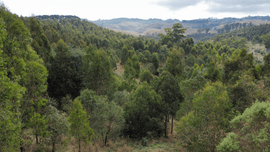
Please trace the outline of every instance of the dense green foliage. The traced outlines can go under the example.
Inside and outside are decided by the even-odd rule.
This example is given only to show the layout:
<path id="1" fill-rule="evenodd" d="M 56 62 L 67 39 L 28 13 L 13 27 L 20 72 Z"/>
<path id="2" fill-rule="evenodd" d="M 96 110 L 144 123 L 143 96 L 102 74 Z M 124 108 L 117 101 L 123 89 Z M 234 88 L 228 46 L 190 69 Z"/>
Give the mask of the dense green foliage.
<path id="1" fill-rule="evenodd" d="M 163 113 L 165 117 L 165 121 L 167 122 L 169 114 L 170 115 L 172 116 L 172 122 L 174 117 L 176 113 L 179 108 L 180 103 L 183 102 L 183 97 L 180 92 L 180 87 L 178 83 L 176 78 L 170 73 L 167 71 L 163 71 L 160 77 L 152 81 L 152 85 L 155 90 L 161 97 L 162 101 Z M 165 136 L 166 136 L 167 124 L 165 123 L 165 132 Z"/>
<path id="2" fill-rule="evenodd" d="M 238 151 L 267 151 L 269 150 L 270 128 L 269 123 L 270 103 L 268 102 L 260 102 L 257 100 L 251 107 L 246 109 L 243 113 L 243 114 L 237 116 L 230 121 L 233 127 L 232 132 L 231 132 L 223 139 L 222 140 L 217 147 L 217 151 L 223 152 L 227 151 L 225 152 L 231 151 L 229 152 Z"/>
<path id="3" fill-rule="evenodd" d="M 1 151 L 28 151 L 31 146 L 33 151 L 57 151 L 66 147 L 70 142 L 70 138 L 76 138 L 80 149 L 81 141 L 94 144 L 102 141 L 107 147 L 111 141 L 123 135 L 128 138 L 143 139 L 153 136 L 157 138 L 167 135 L 169 118 L 171 118 L 171 134 L 173 135 L 173 123 L 176 117 L 177 125 L 175 130 L 178 134 L 181 145 L 187 151 L 244 151 L 265 150 L 270 147 L 268 143 L 269 133 L 267 102 L 253 104 L 256 100 L 263 101 L 269 100 L 270 72 L 270 54 L 264 56 L 264 63 L 259 64 L 255 62 L 253 55 L 248 53 L 246 40 L 252 40 L 264 43 L 267 49 L 269 44 L 269 24 L 243 28 L 217 36 L 210 41 L 201 41 L 195 44 L 193 39 L 183 35 L 186 29 L 180 24 L 174 24 L 172 28 L 165 29 L 167 35 L 162 35 L 160 40 L 132 36 L 115 32 L 98 26 L 88 21 L 71 16 L 66 18 L 54 19 L 18 17 L 1 4 L 0 12 L 0 142 Z M 210 29 L 205 29 L 207 34 Z"/>
<path id="4" fill-rule="evenodd" d="M 219 142 L 225 135 L 231 115 L 230 111 L 231 105 L 229 101 L 229 97 L 226 90 L 226 86 L 225 88 L 219 80 L 215 83 L 207 83 L 203 90 L 198 91 L 194 94 L 193 105 L 192 110 L 187 114 L 181 118 L 177 125 L 177 130 L 180 136 L 182 145 L 188 149 L 186 150 L 193 151 L 216 151 L 216 147 Z"/>
<path id="5" fill-rule="evenodd" d="M 63 137 L 68 136 L 67 132 L 68 132 L 70 125 L 67 118 L 65 114 L 63 114 L 56 108 L 51 105 L 48 105 L 45 110 L 46 110 L 46 117 L 48 120 L 48 128 L 47 128 L 50 134 L 51 134 L 49 139 L 47 143 L 52 145 L 52 151 L 55 151 L 56 147 L 56 143 L 59 147 L 59 145 L 64 145 L 66 142 L 62 140 Z"/>
<path id="6" fill-rule="evenodd" d="M 58 100 L 59 104 L 58 105 L 58 109 L 61 109 L 62 104 L 61 104 L 60 100 L 68 94 L 71 95 L 72 99 L 74 99 L 78 96 L 80 91 L 82 87 L 82 83 L 83 79 L 82 74 L 82 60 L 80 56 L 76 57 L 77 56 L 71 56 L 70 52 L 68 52 L 69 49 L 65 43 L 62 39 L 60 39 L 57 44 L 57 46 L 55 50 L 56 54 L 56 56 L 52 59 L 51 60 L 50 65 L 48 68 L 49 72 L 48 81 L 48 89 L 47 89 L 49 96 L 54 98 Z"/>
<path id="7" fill-rule="evenodd" d="M 16 81 L 11 81 L 9 77 L 8 79 L 7 73 L 7 69 L 5 66 L 6 64 L 3 59 L 2 56 L 3 41 L 6 39 L 7 33 L 4 28 L 4 24 L 3 19 L 0 19 L 0 87 L 1 85 L 0 94 L 0 116 L 1 114 L 0 123 L 0 136 L 1 144 L 0 142 L 1 151 L 15 151 L 18 149 L 20 142 L 21 123 L 18 117 L 21 114 L 18 112 L 20 104 L 20 101 L 25 90 L 25 88 L 24 88 L 18 84 L 18 80 Z"/>
<path id="8" fill-rule="evenodd" d="M 163 114 L 162 105 L 160 97 L 156 93 L 146 82 L 143 82 L 135 91 L 131 93 L 131 102 L 126 103 L 125 107 L 124 108 L 124 117 L 126 121 L 125 126 L 123 131 L 125 135 L 127 135 L 132 138 L 137 138 L 141 139 L 141 138 L 146 136 L 147 132 L 151 132 L 153 136 L 160 136 L 162 132 L 162 128 Z"/>
<path id="9" fill-rule="evenodd" d="M 89 117 L 83 109 L 83 108 L 80 101 L 75 99 L 73 103 L 73 105 L 70 111 L 69 112 L 69 116 L 68 120 L 70 123 L 70 131 L 71 135 L 75 136 L 78 141 L 79 139 L 79 152 L 80 152 L 80 142 L 82 139 L 85 143 L 89 143 L 90 141 L 91 135 L 93 134 L 93 130 L 89 127 L 89 121 L 88 117 Z"/>

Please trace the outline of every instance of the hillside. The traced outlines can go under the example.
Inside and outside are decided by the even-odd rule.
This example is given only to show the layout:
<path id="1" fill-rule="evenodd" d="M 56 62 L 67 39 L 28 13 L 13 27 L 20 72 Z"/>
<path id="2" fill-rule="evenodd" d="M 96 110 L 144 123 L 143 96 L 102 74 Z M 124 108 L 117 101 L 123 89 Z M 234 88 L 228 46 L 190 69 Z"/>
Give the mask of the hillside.
<path id="1" fill-rule="evenodd" d="M 151 19 L 147 20 L 123 18 L 105 21 L 111 26 L 116 26 L 120 28 L 137 27 L 138 32 L 123 33 L 126 29 L 110 29 L 99 26 L 104 20 L 94 23 L 76 16 L 50 15 L 25 17 L 14 14 L 1 3 L 0 8 L 0 141 L 1 152 L 6 152 L 69 151 L 123 151 L 127 152 L 138 151 L 196 151 L 223 151 L 265 151 L 270 148 L 269 142 L 270 136 L 270 52 L 270 24 L 259 24 L 268 22 L 269 17 L 248 17 L 241 20 L 233 18 L 217 19 L 203 19 L 186 21 Z M 187 28 L 186 32 L 181 25 L 177 24 L 172 28 L 166 29 L 167 33 L 156 40 L 158 32 L 165 32 L 162 28 L 173 24 L 179 21 Z M 147 36 L 133 36 L 129 33 L 140 35 L 143 33 Z M 200 38 L 211 39 L 199 42 Z"/>
<path id="2" fill-rule="evenodd" d="M 108 20 L 104 20 L 90 21 L 86 19 L 80 19 L 79 17 L 70 15 L 65 16 L 63 15 L 41 15 L 36 17 L 41 20 L 45 20 L 49 19 L 52 20 L 56 19 L 59 21 L 65 19 L 69 19 L 74 18 L 94 23 L 99 26 L 102 26 L 103 28 L 110 29 L 114 31 L 138 37 L 138 36 L 151 37 L 157 38 L 159 33 L 165 34 L 164 28 L 171 28 L 174 23 L 180 23 L 187 29 L 185 33 L 186 36 L 191 37 L 195 40 L 195 43 L 202 39 L 206 40 L 212 38 L 214 35 L 219 34 L 237 29 L 270 23 L 270 16 L 252 16 L 241 18 L 228 18 L 218 19 L 210 18 L 206 19 L 186 20 L 181 21 L 176 19 L 160 20 L 162 19 L 149 19 L 147 20 L 135 18 L 119 18 Z"/>
<path id="3" fill-rule="evenodd" d="M 157 31 L 148 31 L 146 30 L 153 29 L 158 29 L 171 28 L 174 23 L 180 23 L 186 28 L 194 31 L 201 28 L 208 28 L 212 31 L 209 33 L 218 33 L 217 31 L 218 29 L 222 29 L 226 24 L 234 24 L 238 23 L 241 24 L 246 23 L 250 23 L 250 22 L 254 25 L 258 25 L 266 23 L 270 23 L 270 17 L 268 16 L 248 16 L 250 17 L 238 18 L 228 18 L 218 19 L 210 18 L 206 19 L 186 20 L 182 20 L 182 21 L 175 19 L 174 20 L 170 19 L 169 20 L 153 19 L 146 20 L 140 19 L 136 19 L 120 18 L 108 20 L 104 20 L 92 21 L 94 23 L 105 28 L 114 29 L 125 31 L 132 31 L 140 33 L 142 35 L 146 34 L 148 36 L 153 35 L 155 36 Z M 190 34 L 195 34 L 198 32 L 191 32 Z M 189 32 L 187 30 L 187 35 L 189 35 Z M 162 33 L 162 30 L 158 32 Z"/>

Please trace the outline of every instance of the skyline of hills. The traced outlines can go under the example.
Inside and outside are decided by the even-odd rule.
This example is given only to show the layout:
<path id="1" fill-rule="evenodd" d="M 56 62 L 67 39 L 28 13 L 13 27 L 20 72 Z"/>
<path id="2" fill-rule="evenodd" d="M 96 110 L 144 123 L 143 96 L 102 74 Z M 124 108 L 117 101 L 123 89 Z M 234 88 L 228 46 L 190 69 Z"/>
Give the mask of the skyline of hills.
<path id="1" fill-rule="evenodd" d="M 261 24 L 270 23 L 270 16 L 249 16 L 241 18 L 237 18 L 229 17 L 221 19 L 214 18 L 210 17 L 206 19 L 184 20 L 181 21 L 177 19 L 169 19 L 165 20 L 154 18 L 147 19 L 131 18 L 118 18 L 107 20 L 100 20 L 92 21 L 85 19 L 79 18 L 78 16 L 70 15 L 40 15 L 35 17 L 39 19 L 54 19 L 58 19 L 74 18 L 88 21 L 93 23 L 104 28 L 110 29 L 119 32 L 135 36 L 148 36 L 158 38 L 158 34 L 162 33 L 166 35 L 165 28 L 170 28 L 176 23 L 180 23 L 187 29 L 185 35 L 189 37 L 193 37 L 196 42 L 202 38 L 207 37 L 212 37 L 217 34 L 219 34 L 223 32 L 230 31 L 248 26 L 260 25 Z"/>

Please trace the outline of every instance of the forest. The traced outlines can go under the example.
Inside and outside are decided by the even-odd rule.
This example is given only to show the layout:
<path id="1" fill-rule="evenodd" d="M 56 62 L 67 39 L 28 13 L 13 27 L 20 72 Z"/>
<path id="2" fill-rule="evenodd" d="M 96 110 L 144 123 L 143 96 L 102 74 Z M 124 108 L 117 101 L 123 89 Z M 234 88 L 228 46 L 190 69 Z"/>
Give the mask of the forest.
<path id="1" fill-rule="evenodd" d="M 263 54 L 263 62 L 258 62 L 252 53 L 248 53 L 248 40 L 255 44 L 264 45 L 266 49 L 270 48 L 270 29 L 269 24 L 240 28 L 222 33 L 207 40 L 201 41 L 195 44 L 193 38 L 184 36 L 186 29 L 179 23 L 175 23 L 172 28 L 165 28 L 166 34 L 159 34 L 160 39 L 136 37 L 104 28 L 86 20 L 81 20 L 75 16 L 63 17 L 56 19 L 19 16 L 10 12 L 8 8 L 2 3 L 0 7 L 0 152 L 19 152 L 94 151 L 195 151 L 201 152 L 270 151 L 270 104 L 269 99 L 270 89 L 270 52 Z"/>

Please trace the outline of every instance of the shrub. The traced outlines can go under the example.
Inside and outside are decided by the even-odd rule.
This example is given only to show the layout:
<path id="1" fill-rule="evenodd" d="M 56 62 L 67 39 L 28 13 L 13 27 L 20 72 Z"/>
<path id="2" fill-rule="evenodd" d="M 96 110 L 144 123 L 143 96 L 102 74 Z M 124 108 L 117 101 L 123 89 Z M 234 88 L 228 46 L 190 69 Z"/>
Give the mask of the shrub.
<path id="1" fill-rule="evenodd" d="M 181 139 L 181 143 L 183 147 L 184 147 L 189 151 L 216 151 L 216 147 L 220 141 L 220 139 L 224 138 L 226 132 L 229 127 L 229 120 L 231 117 L 231 111 L 230 113 L 231 105 L 227 94 L 226 87 L 222 85 L 222 82 L 218 81 L 214 83 L 207 83 L 203 90 L 197 91 L 194 95 L 192 111 L 191 111 L 183 117 L 180 120 L 177 124 L 177 128 L 176 130 Z"/>
<path id="2" fill-rule="evenodd" d="M 232 132 L 227 135 L 219 144 L 216 149 L 221 152 L 226 151 L 261 151 L 269 151 L 270 147 L 270 141 L 269 143 L 270 135 L 270 102 L 259 102 L 257 99 L 256 101 L 251 107 L 246 109 L 243 113 L 243 114 L 237 116 L 230 122 L 233 128 L 232 127 Z"/>

